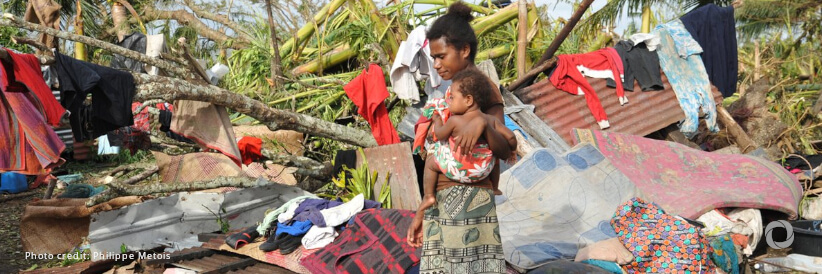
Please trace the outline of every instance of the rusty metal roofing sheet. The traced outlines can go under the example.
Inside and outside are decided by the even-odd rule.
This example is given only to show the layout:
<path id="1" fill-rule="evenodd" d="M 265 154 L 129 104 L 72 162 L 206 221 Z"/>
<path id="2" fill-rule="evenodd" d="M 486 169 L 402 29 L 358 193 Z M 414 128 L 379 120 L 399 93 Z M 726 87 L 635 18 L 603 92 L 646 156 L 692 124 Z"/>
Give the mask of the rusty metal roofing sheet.
<path id="1" fill-rule="evenodd" d="M 616 94 L 615 88 L 607 87 L 605 79 L 586 78 L 595 90 L 608 117 L 611 127 L 605 130 L 635 135 L 644 136 L 684 119 L 684 113 L 681 108 L 675 94 L 663 72 L 662 77 L 665 90 L 655 91 L 644 91 L 636 84 L 633 92 L 626 92 L 629 103 L 620 107 Z M 568 144 L 574 144 L 570 131 L 575 128 L 581 128 L 600 129 L 586 103 L 584 96 L 570 94 L 558 89 L 546 79 L 520 90 L 515 93 L 524 104 L 535 104 L 535 114 L 558 133 Z M 722 97 L 714 86 L 712 90 L 717 103 L 721 103 Z"/>

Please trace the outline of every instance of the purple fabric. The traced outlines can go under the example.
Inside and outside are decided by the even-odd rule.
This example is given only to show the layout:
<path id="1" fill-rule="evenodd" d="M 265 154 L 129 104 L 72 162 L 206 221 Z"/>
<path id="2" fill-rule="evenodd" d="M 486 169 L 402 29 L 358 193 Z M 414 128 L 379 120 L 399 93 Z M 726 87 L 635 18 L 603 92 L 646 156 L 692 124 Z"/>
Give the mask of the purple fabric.
<path id="1" fill-rule="evenodd" d="M 322 199 L 306 199 L 300 203 L 295 212 L 295 214 L 292 220 L 297 221 L 305 221 L 307 220 L 320 227 L 324 227 L 326 226 L 324 218 L 320 213 L 321 210 L 334 207 L 335 207 L 344 203 L 341 201 L 333 201 Z M 370 200 L 364 200 L 364 209 L 378 208 L 381 207 L 381 203 Z"/>
<path id="2" fill-rule="evenodd" d="M 659 205 L 672 215 L 680 215 L 693 220 L 712 209 L 726 207 L 742 207 L 775 210 L 786 214 L 792 219 L 797 217 L 798 205 L 803 196 L 802 187 L 796 178 L 778 164 L 756 156 L 719 154 L 696 150 L 677 143 L 650 139 L 631 135 L 585 129 L 575 129 L 574 133 L 577 143 L 585 142 L 594 144 L 611 163 L 634 183 L 647 200 Z"/>

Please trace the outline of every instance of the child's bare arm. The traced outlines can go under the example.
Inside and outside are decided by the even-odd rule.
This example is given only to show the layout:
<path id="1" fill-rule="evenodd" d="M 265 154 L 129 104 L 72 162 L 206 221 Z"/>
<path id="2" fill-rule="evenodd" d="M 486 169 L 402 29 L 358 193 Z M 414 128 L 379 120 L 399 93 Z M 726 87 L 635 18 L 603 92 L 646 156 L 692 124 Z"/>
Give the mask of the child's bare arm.
<path id="1" fill-rule="evenodd" d="M 502 123 L 499 121 L 495 119 L 494 122 L 494 128 L 508 143 L 508 144 L 512 151 L 517 149 L 517 140 L 515 135 L 513 131 L 508 128 Z"/>
<path id="2" fill-rule="evenodd" d="M 447 140 L 451 135 L 455 127 L 464 120 L 462 117 L 455 115 L 451 117 L 446 122 L 440 126 L 435 127 L 434 133 L 438 140 Z"/>

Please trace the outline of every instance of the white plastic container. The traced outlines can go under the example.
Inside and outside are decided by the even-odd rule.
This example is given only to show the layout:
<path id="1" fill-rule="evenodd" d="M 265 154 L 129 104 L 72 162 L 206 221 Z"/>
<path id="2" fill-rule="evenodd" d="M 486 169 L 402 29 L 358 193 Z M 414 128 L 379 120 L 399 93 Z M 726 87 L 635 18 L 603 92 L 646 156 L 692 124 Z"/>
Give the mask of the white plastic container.
<path id="1" fill-rule="evenodd" d="M 754 268 L 764 273 L 781 272 L 788 272 L 793 270 L 797 270 L 812 273 L 817 273 L 822 274 L 822 258 L 803 255 L 801 254 L 791 254 L 786 257 L 779 257 L 762 259 L 765 263 L 755 263 Z M 767 263 L 772 263 L 787 267 L 791 268 L 789 269 Z"/>

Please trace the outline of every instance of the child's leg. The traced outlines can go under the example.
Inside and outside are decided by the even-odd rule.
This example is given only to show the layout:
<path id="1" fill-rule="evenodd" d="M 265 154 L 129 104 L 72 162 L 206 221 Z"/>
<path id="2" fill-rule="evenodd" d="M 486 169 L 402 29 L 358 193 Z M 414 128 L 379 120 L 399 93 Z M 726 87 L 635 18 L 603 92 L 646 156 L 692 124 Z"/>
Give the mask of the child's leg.
<path id="1" fill-rule="evenodd" d="M 438 178 L 441 172 L 434 156 L 430 154 L 426 159 L 424 174 L 423 179 L 423 190 L 424 190 L 422 202 L 419 210 L 424 210 L 433 205 L 436 201 L 435 191 Z"/>
<path id="2" fill-rule="evenodd" d="M 491 180 L 493 192 L 494 192 L 494 195 L 501 195 L 503 194 L 499 187 L 500 168 L 499 164 L 500 160 L 498 159 L 494 159 L 495 163 L 495 165 L 490 175 L 489 174 L 489 179 Z"/>

